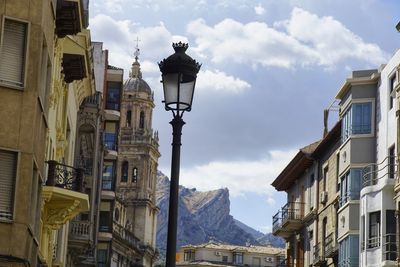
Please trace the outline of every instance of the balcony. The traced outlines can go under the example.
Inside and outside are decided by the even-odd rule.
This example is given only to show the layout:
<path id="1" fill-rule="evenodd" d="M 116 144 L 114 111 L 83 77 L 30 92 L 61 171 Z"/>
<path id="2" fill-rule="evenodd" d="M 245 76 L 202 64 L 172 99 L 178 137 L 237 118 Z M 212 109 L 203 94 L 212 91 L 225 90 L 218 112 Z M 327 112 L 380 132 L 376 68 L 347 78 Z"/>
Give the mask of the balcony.
<path id="1" fill-rule="evenodd" d="M 56 15 L 56 33 L 59 38 L 63 38 L 67 35 L 74 35 L 81 31 L 82 27 L 81 23 L 81 19 L 80 0 L 57 0 Z"/>
<path id="2" fill-rule="evenodd" d="M 327 258 L 331 258 L 335 257 L 338 253 L 338 247 L 334 233 L 330 233 L 326 238 L 325 243 L 325 257 Z"/>
<path id="3" fill-rule="evenodd" d="M 46 182 L 46 186 L 53 186 L 61 188 L 78 192 L 84 192 L 84 169 L 80 168 L 74 168 L 74 167 L 59 163 L 53 160 L 49 160 L 51 161 L 47 161 L 48 165 L 48 177 Z"/>
<path id="4" fill-rule="evenodd" d="M 140 245 L 140 240 L 130 231 L 126 228 L 114 221 L 113 226 L 113 237 L 121 241 L 127 245 L 127 247 L 132 248 L 137 251 L 139 252 L 141 250 Z"/>
<path id="5" fill-rule="evenodd" d="M 114 100 L 114 99 L 112 100 L 107 100 L 105 104 L 105 119 L 109 121 L 118 121 L 120 118 L 120 108 L 119 99 Z"/>
<path id="6" fill-rule="evenodd" d="M 314 245 L 313 262 L 314 266 L 321 266 L 325 264 L 326 262 L 325 256 L 324 253 L 325 252 L 324 248 L 323 248 L 321 243 L 318 243 L 315 247 Z"/>
<path id="7" fill-rule="evenodd" d="M 117 157 L 118 144 L 117 146 L 118 137 L 117 133 L 104 133 L 104 141 L 103 141 L 105 152 L 106 153 L 105 156 L 106 159 L 116 159 Z"/>
<path id="8" fill-rule="evenodd" d="M 42 194 L 43 200 L 43 209 L 41 216 L 41 220 L 43 223 L 43 229 L 49 229 L 56 230 L 62 227 L 67 222 L 71 220 L 81 212 L 85 212 L 89 210 L 89 199 L 87 194 L 82 193 L 84 188 L 84 180 L 83 169 L 76 168 L 53 161 L 48 161 L 48 172 L 46 184 L 43 188 Z M 52 254 L 47 245 L 52 242 L 52 231 L 43 231 L 41 235 L 41 240 L 46 240 L 49 242 L 43 242 L 40 248 L 41 254 L 46 261 L 48 265 L 51 264 Z"/>
<path id="9" fill-rule="evenodd" d="M 303 225 L 302 221 L 304 217 L 304 203 L 296 202 L 290 202 L 283 206 L 280 212 L 279 210 L 273 217 L 273 234 L 286 238 L 290 236 L 294 231 L 301 229 Z"/>
<path id="10" fill-rule="evenodd" d="M 377 185 L 379 181 L 390 180 L 398 179 L 398 168 L 397 157 L 393 156 L 387 156 L 382 162 L 375 164 L 370 164 L 366 166 L 363 170 L 363 188 L 369 186 Z"/>

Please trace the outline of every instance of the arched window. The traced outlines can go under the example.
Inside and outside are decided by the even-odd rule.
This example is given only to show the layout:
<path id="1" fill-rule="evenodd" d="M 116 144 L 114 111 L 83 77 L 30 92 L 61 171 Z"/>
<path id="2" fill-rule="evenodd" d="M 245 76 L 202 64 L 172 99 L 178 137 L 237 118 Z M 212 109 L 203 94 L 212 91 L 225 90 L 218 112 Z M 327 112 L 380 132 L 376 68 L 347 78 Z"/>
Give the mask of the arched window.
<path id="1" fill-rule="evenodd" d="M 126 161 L 124 161 L 122 165 L 121 172 L 121 182 L 127 182 L 128 178 L 128 162 Z"/>
<path id="2" fill-rule="evenodd" d="M 126 116 L 126 125 L 127 127 L 131 127 L 131 120 L 132 114 L 131 110 L 128 110 Z"/>
<path id="3" fill-rule="evenodd" d="M 140 113 L 139 128 L 142 129 L 144 128 L 145 116 L 144 112 L 142 110 Z"/>
<path id="4" fill-rule="evenodd" d="M 138 171 L 136 167 L 134 167 L 132 171 L 132 181 L 133 183 L 137 183 L 138 173 Z"/>

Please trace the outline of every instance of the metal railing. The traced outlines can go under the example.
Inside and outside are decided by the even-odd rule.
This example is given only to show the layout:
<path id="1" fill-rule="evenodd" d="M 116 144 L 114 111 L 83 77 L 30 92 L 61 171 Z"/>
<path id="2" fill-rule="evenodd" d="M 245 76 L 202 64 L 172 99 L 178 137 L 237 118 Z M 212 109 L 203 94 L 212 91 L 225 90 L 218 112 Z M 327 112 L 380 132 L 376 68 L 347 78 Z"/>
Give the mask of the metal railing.
<path id="1" fill-rule="evenodd" d="M 363 170 L 363 187 L 369 186 L 377 184 L 379 180 L 384 178 L 393 179 L 397 176 L 398 165 L 396 156 L 388 156 L 381 162 L 367 165 Z"/>
<path id="2" fill-rule="evenodd" d="M 379 247 L 380 245 L 380 235 L 376 235 L 378 236 L 371 237 L 367 239 L 367 248 L 372 248 Z"/>
<path id="3" fill-rule="evenodd" d="M 278 211 L 273 217 L 272 221 L 273 223 L 273 232 L 277 230 L 280 226 L 281 228 L 282 222 L 281 211 Z"/>
<path id="4" fill-rule="evenodd" d="M 283 206 L 282 209 L 281 213 L 282 215 L 282 223 L 284 223 L 289 220 L 302 220 L 304 216 L 304 203 L 298 202 L 289 202 Z"/>
<path id="5" fill-rule="evenodd" d="M 74 221 L 74 220 L 70 222 L 69 230 L 71 239 L 72 238 L 87 239 L 89 239 L 90 231 L 91 224 L 90 221 Z"/>
<path id="6" fill-rule="evenodd" d="M 387 234 L 383 236 L 383 244 L 382 248 L 383 254 L 383 258 L 386 260 L 395 261 L 397 258 L 397 251 L 396 234 L 392 233 L 394 234 Z"/>
<path id="7" fill-rule="evenodd" d="M 322 248 L 322 244 L 318 242 L 316 246 L 314 246 L 313 261 L 314 264 L 320 263 L 325 261 L 324 249 Z"/>
<path id="8" fill-rule="evenodd" d="M 343 259 L 338 262 L 338 266 L 341 267 L 358 267 L 359 265 L 359 258 L 357 257 L 348 257 L 344 259 Z"/>
<path id="9" fill-rule="evenodd" d="M 45 162 L 48 163 L 48 175 L 46 183 L 46 186 L 54 186 L 62 188 L 79 192 L 84 192 L 84 170 L 81 168 L 74 168 L 74 167 L 59 163 L 53 160 Z"/>
<path id="10" fill-rule="evenodd" d="M 326 257 L 330 257 L 336 253 L 338 249 L 337 243 L 336 241 L 335 234 L 332 232 L 326 237 L 325 242 L 325 255 Z"/>

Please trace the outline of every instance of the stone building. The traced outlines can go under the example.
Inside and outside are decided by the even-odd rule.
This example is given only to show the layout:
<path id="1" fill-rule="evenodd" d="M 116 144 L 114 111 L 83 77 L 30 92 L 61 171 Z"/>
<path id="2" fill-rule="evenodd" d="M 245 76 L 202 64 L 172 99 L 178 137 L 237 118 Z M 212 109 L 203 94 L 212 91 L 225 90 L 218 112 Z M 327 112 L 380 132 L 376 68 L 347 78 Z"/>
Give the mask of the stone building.
<path id="1" fill-rule="evenodd" d="M 183 246 L 177 254 L 177 261 L 176 265 L 182 267 L 190 266 L 194 267 L 213 266 L 217 267 L 230 266 L 275 267 L 283 267 L 286 265 L 280 265 L 281 261 L 285 258 L 285 253 L 284 249 L 267 246 L 255 246 L 251 245 L 247 246 L 242 246 L 223 244 L 210 242 L 204 244 Z"/>
<path id="2" fill-rule="evenodd" d="M 138 60 L 139 50 L 138 48 L 135 53 L 135 59 L 128 79 L 124 82 L 121 103 L 120 136 L 118 148 L 117 171 L 117 195 L 125 202 L 127 213 L 127 223 L 130 225 L 135 236 L 141 240 L 143 251 L 142 266 L 152 266 L 157 256 L 155 243 L 156 239 L 156 232 L 158 207 L 156 205 L 156 183 L 158 160 L 160 156 L 158 149 L 158 138 L 157 133 L 152 130 L 152 113 L 154 106 L 154 98 L 152 90 L 147 83 L 143 80 Z"/>

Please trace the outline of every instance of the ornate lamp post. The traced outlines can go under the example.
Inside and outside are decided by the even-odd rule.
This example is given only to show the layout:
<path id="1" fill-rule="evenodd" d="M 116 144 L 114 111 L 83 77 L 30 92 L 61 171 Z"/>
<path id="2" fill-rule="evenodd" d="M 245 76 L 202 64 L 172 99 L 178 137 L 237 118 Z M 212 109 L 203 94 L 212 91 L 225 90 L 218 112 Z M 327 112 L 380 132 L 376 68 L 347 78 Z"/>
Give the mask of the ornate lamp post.
<path id="1" fill-rule="evenodd" d="M 188 47 L 188 44 L 180 42 L 172 45 L 175 51 L 175 53 L 160 62 L 159 67 L 162 75 L 162 79 L 164 94 L 164 102 L 166 111 L 172 110 L 173 118 L 170 123 L 173 129 L 172 156 L 171 163 L 171 176 L 170 191 L 168 225 L 166 267 L 174 267 L 176 262 L 177 219 L 178 215 L 179 176 L 180 166 L 180 153 L 182 128 L 185 123 L 182 118 L 184 112 L 191 110 L 192 103 L 197 75 L 200 69 L 201 65 L 185 53 Z"/>

